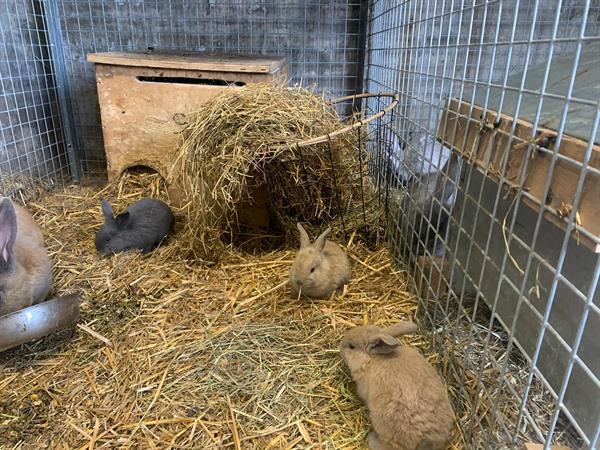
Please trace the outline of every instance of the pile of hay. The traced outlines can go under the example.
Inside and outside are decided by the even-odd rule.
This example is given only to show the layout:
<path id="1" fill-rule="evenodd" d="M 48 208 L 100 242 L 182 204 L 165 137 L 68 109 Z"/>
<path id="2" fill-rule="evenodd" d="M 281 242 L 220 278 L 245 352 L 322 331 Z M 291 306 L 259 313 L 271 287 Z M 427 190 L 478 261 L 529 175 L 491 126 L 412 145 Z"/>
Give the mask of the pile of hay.
<path id="1" fill-rule="evenodd" d="M 222 236 L 240 223 L 237 216 L 241 204 L 251 208 L 257 190 L 268 197 L 269 208 L 275 222 L 286 232 L 291 232 L 296 240 L 296 220 L 319 227 L 332 224 L 335 231 L 343 229 L 346 236 L 357 230 L 364 232 L 366 228 L 382 230 L 376 226 L 381 215 L 373 200 L 376 190 L 367 175 L 368 155 L 364 148 L 361 130 L 344 133 L 321 144 L 298 146 L 297 142 L 331 133 L 343 126 L 335 109 L 323 96 L 302 88 L 290 88 L 282 85 L 253 84 L 220 95 L 204 104 L 200 110 L 188 115 L 189 123 L 183 131 L 181 148 L 175 157 L 169 180 L 182 195 L 187 220 L 184 232 L 191 252 L 199 259 L 214 260 L 223 249 Z"/>
<path id="2" fill-rule="evenodd" d="M 77 290 L 82 291 L 81 320 L 79 328 L 0 354 L 0 448 L 188 448 L 221 449 L 364 448 L 369 424 L 338 353 L 339 338 L 348 327 L 367 321 L 384 324 L 415 316 L 415 298 L 407 293 L 409 277 L 395 270 L 386 249 L 369 250 L 358 240 L 345 243 L 353 265 L 354 279 L 344 295 L 321 301 L 296 300 L 284 284 L 294 253 L 292 248 L 256 256 L 232 250 L 225 252 L 219 265 L 209 268 L 184 258 L 181 228 L 166 244 L 147 257 L 135 252 L 101 258 L 94 249 L 94 234 L 102 219 L 99 204 L 101 197 L 113 201 L 116 211 L 146 194 L 165 199 L 166 193 L 159 175 L 126 175 L 119 184 L 102 188 L 73 186 L 58 189 L 26 204 L 45 233 L 54 265 L 55 284 L 53 294 L 63 294 Z M 411 336 L 405 341 L 424 350 L 426 343 L 422 336 Z M 457 433 L 454 449 L 464 448 Z"/>

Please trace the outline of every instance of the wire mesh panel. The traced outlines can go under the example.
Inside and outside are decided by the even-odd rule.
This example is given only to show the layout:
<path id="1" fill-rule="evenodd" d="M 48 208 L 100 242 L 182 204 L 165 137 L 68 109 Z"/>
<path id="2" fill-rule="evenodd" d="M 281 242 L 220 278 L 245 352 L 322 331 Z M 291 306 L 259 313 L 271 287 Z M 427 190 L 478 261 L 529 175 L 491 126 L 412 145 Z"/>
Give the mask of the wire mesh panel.
<path id="1" fill-rule="evenodd" d="M 56 88 L 53 77 L 53 68 L 43 12 L 38 1 L 7 0 L 0 4 L 0 191 L 5 195 L 12 194 L 15 188 L 25 183 L 43 180 L 63 180 L 69 177 L 66 146 L 62 132 Z"/>
<path id="2" fill-rule="evenodd" d="M 575 448 L 598 448 L 600 428 L 600 299 L 596 291 L 600 270 L 598 209 L 600 152 L 598 129 L 600 89 L 600 4 L 587 1 L 437 1 L 419 0 L 402 2 L 377 0 L 370 3 L 366 83 L 366 89 L 398 92 L 401 99 L 384 141 L 389 168 L 382 179 L 391 199 L 392 245 L 397 257 L 411 265 L 420 297 L 419 319 L 431 330 L 431 345 L 440 354 L 466 444 L 471 448 L 513 448 L 526 442 L 566 443 Z"/>
<path id="3" fill-rule="evenodd" d="M 105 165 L 99 112 L 96 99 L 94 66 L 86 61 L 87 52 L 141 50 L 151 47 L 159 50 L 210 51 L 234 53 L 267 54 L 287 57 L 292 82 L 304 85 L 315 85 L 336 96 L 354 93 L 361 90 L 364 42 L 364 31 L 366 10 L 360 1 L 325 0 L 302 2 L 283 2 L 260 0 L 193 1 L 189 0 L 108 2 L 95 0 L 61 0 L 59 6 L 62 25 L 64 46 L 77 133 L 77 146 L 85 173 L 105 172 Z"/>

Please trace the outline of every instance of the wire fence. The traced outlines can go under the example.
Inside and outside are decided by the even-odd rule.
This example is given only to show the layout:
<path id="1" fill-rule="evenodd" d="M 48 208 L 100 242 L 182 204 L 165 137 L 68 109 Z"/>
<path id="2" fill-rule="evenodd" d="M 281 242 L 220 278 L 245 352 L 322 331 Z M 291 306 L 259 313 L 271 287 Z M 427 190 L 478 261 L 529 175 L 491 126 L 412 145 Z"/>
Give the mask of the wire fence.
<path id="1" fill-rule="evenodd" d="M 391 171 L 384 181 L 395 204 L 389 216 L 393 223 L 392 248 L 413 269 L 420 295 L 419 319 L 431 330 L 431 346 L 443 357 L 442 366 L 451 389 L 463 435 L 470 448 L 513 448 L 525 442 L 566 443 L 575 448 L 597 448 L 600 430 L 599 297 L 596 290 L 600 269 L 597 214 L 590 198 L 598 196 L 598 162 L 599 78 L 594 67 L 600 59 L 600 5 L 587 1 L 405 1 L 378 0 L 370 3 L 366 81 L 366 89 L 399 92 L 401 101 L 394 122 L 384 134 Z"/>
<path id="2" fill-rule="evenodd" d="M 4 195 L 13 194 L 32 180 L 50 182 L 70 180 L 70 176 L 66 144 L 62 130 L 57 90 L 53 77 L 53 65 L 44 14 L 38 1 L 7 0 L 0 4 L 0 189 Z"/>

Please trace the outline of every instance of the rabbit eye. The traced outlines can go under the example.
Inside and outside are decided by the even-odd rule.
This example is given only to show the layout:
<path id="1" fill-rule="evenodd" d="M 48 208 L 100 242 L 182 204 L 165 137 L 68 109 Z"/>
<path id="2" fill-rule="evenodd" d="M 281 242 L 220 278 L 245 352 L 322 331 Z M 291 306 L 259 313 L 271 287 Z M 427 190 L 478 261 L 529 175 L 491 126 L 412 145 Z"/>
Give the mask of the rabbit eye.
<path id="1" fill-rule="evenodd" d="M 355 348 L 353 344 L 349 343 L 348 345 L 349 349 L 354 349 Z"/>
<path id="2" fill-rule="evenodd" d="M 310 273 L 314 273 L 314 272 L 316 268 L 317 267 L 313 267 L 310 269 Z"/>
<path id="3" fill-rule="evenodd" d="M 110 241 L 110 236 L 106 236 L 105 239 L 106 242 Z"/>

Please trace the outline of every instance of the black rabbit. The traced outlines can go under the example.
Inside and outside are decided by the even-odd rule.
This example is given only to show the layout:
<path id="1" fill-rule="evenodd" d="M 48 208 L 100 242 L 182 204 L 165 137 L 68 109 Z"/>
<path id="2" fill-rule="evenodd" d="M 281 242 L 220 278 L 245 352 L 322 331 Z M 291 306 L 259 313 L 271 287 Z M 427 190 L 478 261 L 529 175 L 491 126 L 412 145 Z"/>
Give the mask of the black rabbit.
<path id="1" fill-rule="evenodd" d="M 141 249 L 145 254 L 162 243 L 173 230 L 175 220 L 171 210 L 164 202 L 149 198 L 144 198 L 132 204 L 123 212 L 114 217 L 110 204 L 106 201 L 102 200 L 102 210 L 105 222 L 97 233 L 95 243 L 97 250 L 104 255 L 134 249 Z"/>

